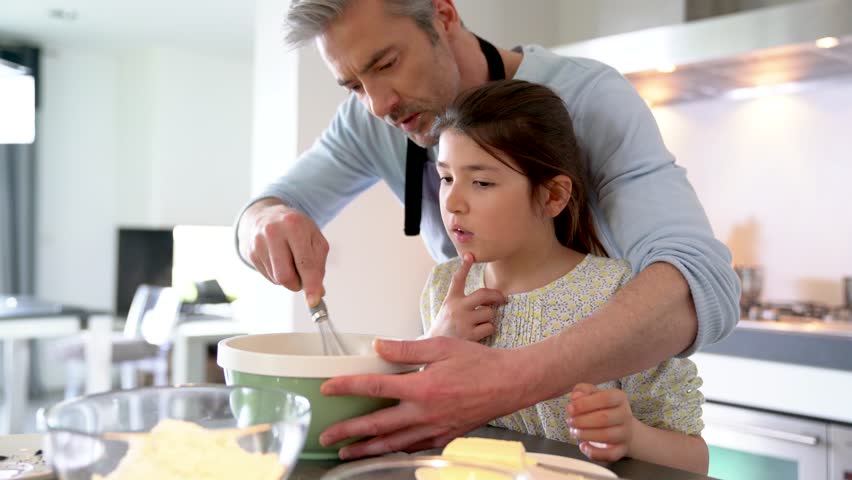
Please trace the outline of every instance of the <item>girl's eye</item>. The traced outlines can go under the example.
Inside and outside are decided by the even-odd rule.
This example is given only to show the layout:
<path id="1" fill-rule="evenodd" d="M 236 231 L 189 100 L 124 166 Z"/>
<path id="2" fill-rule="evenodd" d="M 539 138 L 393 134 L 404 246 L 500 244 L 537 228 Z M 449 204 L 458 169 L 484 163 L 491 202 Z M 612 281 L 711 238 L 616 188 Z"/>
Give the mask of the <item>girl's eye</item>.
<path id="1" fill-rule="evenodd" d="M 485 188 L 495 185 L 491 182 L 479 181 L 473 181 L 474 185 L 484 188 Z"/>
<path id="2" fill-rule="evenodd" d="M 439 178 L 442 183 L 448 183 L 446 184 L 452 183 L 452 177 L 447 176 L 443 176 Z"/>

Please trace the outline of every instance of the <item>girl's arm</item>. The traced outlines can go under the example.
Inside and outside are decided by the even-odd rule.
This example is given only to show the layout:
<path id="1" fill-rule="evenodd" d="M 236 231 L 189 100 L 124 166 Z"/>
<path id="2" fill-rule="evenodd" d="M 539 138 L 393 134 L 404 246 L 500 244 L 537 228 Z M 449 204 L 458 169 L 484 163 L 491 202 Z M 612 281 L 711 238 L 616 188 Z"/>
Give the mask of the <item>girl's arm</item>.
<path id="1" fill-rule="evenodd" d="M 599 390 L 592 384 L 577 384 L 571 395 L 571 403 L 567 408 L 567 422 L 571 429 L 571 433 L 578 441 L 581 452 L 592 460 L 612 462 L 626 456 L 645 461 L 706 475 L 708 469 L 709 457 L 708 449 L 702 437 L 651 427 L 643 423 L 634 417 L 625 392 L 618 389 Z"/>
<path id="2" fill-rule="evenodd" d="M 709 467 L 709 455 L 708 448 L 703 438 L 699 435 L 688 435 L 683 433 L 655 428 L 644 424 L 633 417 L 633 438 L 626 455 L 644 461 L 690 471 L 706 475 Z"/>

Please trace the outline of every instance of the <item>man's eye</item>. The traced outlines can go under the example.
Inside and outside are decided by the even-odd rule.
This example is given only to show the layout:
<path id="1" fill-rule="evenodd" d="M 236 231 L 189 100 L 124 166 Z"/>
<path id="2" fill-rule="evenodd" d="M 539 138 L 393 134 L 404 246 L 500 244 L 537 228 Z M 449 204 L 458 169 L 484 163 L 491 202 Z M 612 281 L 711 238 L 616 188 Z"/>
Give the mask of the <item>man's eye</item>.
<path id="1" fill-rule="evenodd" d="M 389 62 L 382 65 L 378 68 L 378 71 L 382 71 L 390 68 L 396 63 L 396 59 L 394 59 Z"/>
<path id="2" fill-rule="evenodd" d="M 348 86 L 348 90 L 354 93 L 360 93 L 363 89 L 364 88 L 360 85 L 353 85 L 349 87 Z"/>

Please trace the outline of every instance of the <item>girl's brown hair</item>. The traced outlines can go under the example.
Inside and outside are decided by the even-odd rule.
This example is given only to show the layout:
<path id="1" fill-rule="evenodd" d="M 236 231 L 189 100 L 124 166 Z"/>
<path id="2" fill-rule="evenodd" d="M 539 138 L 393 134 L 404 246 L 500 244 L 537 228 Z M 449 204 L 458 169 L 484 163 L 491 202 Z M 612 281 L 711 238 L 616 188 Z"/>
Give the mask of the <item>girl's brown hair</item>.
<path id="1" fill-rule="evenodd" d="M 460 94 L 443 114 L 437 116 L 431 132 L 435 139 L 444 131 L 453 130 L 475 141 L 480 147 L 511 168 L 526 176 L 530 181 L 533 200 L 539 187 L 552 188 L 551 180 L 558 175 L 566 175 L 572 181 L 572 190 L 568 204 L 554 219 L 555 233 L 560 244 L 582 253 L 607 255 L 595 231 L 587 200 L 585 160 L 574 134 L 571 118 L 562 99 L 546 86 L 519 80 L 501 80 L 468 90 Z M 511 158 L 518 166 L 507 163 L 505 157 Z"/>

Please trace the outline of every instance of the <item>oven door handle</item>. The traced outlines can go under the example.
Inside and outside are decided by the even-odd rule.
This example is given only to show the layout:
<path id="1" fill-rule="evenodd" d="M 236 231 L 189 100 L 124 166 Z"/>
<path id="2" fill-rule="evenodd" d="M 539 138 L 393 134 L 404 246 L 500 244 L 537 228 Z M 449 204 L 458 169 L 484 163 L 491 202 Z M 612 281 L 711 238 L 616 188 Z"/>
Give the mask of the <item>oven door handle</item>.
<path id="1" fill-rule="evenodd" d="M 728 430 L 737 433 L 741 433 L 800 444 L 804 445 L 813 446 L 820 444 L 821 439 L 817 436 L 799 434 L 775 429 L 750 425 L 734 425 L 723 423 L 716 423 L 708 422 L 708 426 Z"/>

